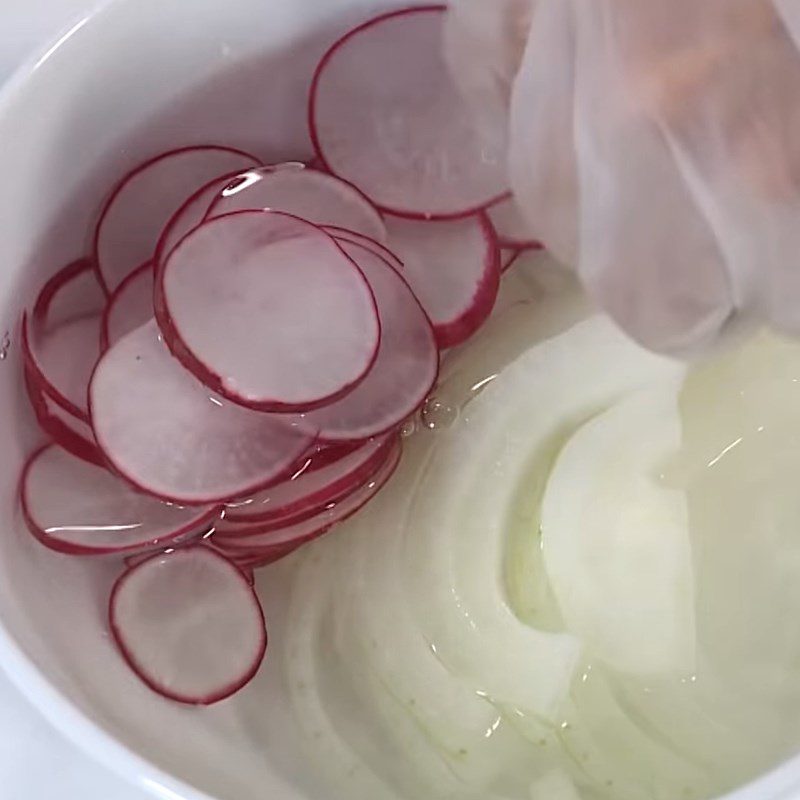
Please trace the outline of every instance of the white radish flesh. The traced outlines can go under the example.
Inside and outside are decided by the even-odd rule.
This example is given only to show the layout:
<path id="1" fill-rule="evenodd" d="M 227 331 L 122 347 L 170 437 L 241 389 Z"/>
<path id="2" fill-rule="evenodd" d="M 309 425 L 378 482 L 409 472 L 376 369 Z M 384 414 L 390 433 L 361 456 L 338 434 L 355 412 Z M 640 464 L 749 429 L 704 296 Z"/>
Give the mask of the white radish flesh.
<path id="1" fill-rule="evenodd" d="M 126 660 L 139 677 L 152 689 L 167 698 L 194 705 L 208 705 L 222 700 L 239 690 L 254 677 L 265 655 L 267 638 L 264 616 L 257 597 L 244 573 L 231 562 L 210 548 L 197 546 L 157 556 L 135 566 L 122 575 L 113 589 L 109 606 L 109 620 L 115 640 Z"/>
<path id="2" fill-rule="evenodd" d="M 227 147 L 211 146 L 198 146 L 167 152 L 144 163 L 127 175 L 114 189 L 103 210 L 95 232 L 94 255 L 100 277 L 106 291 L 111 292 L 139 265 L 153 257 L 162 230 L 169 217 L 191 194 L 214 178 L 234 172 L 246 170 L 258 164 L 257 160 L 248 154 Z"/>
<path id="3" fill-rule="evenodd" d="M 306 410 L 332 401 L 348 392 L 366 375 L 376 356 L 380 340 L 380 327 L 374 297 L 364 276 L 329 235 L 309 223 L 283 213 L 246 210 L 211 220 L 186 237 L 170 256 L 156 288 L 156 313 L 171 349 L 209 387 L 245 406 L 272 411 Z"/>
<path id="4" fill-rule="evenodd" d="M 284 212 L 321 226 L 335 226 L 351 230 L 381 242 L 386 240 L 386 231 L 381 216 L 372 203 L 354 186 L 332 175 L 298 165 L 289 164 L 248 171 L 242 180 L 219 193 L 209 209 L 209 218 L 244 210 L 270 210 Z"/>
<path id="5" fill-rule="evenodd" d="M 475 215 L 461 220 L 423 222 L 392 217 L 386 219 L 390 247 L 404 263 L 403 276 L 409 284 L 433 323 L 440 348 L 447 348 L 462 343 L 474 333 L 491 313 L 499 289 L 500 269 L 500 251 L 493 228 L 484 215 Z"/>
<path id="6" fill-rule="evenodd" d="M 390 441 L 387 436 L 369 441 L 344 457 L 322 468 L 312 471 L 306 468 L 311 463 L 311 459 L 306 460 L 289 480 L 269 488 L 226 510 L 226 520 L 250 523 L 280 519 L 311 509 L 318 509 L 348 490 L 359 486 L 367 480 L 385 458 L 385 453 Z"/>
<path id="7" fill-rule="evenodd" d="M 541 510 L 542 545 L 546 569 L 567 626 L 584 639 L 591 655 L 619 670 L 647 677 L 693 674 L 695 664 L 694 581 L 686 493 L 659 484 L 659 472 L 681 447 L 681 425 L 677 398 L 683 376 L 634 394 L 580 428 L 563 448 L 548 479 Z"/>
<path id="8" fill-rule="evenodd" d="M 103 349 L 107 349 L 129 333 L 137 329 L 153 318 L 154 312 L 153 298 L 154 278 L 154 264 L 148 261 L 132 273 L 118 286 L 109 299 L 102 320 L 101 340 Z"/>
<path id="9" fill-rule="evenodd" d="M 310 128 L 317 152 L 328 170 L 358 186 L 384 211 L 421 218 L 461 216 L 484 207 L 501 197 L 507 189 L 504 141 L 487 141 L 443 60 L 442 41 L 445 6 L 410 9 L 383 15 L 351 31 L 331 48 L 319 64 L 312 86 L 310 105 Z"/>
<path id="10" fill-rule="evenodd" d="M 49 548 L 72 555 L 99 555 L 136 552 L 159 545 L 163 546 L 201 534 L 212 524 L 216 511 L 210 507 L 188 508 L 162 502 L 134 490 L 124 481 L 101 467 L 75 457 L 56 445 L 48 445 L 33 455 L 23 471 L 20 493 L 24 517 L 29 528 L 39 541 Z"/>
<path id="11" fill-rule="evenodd" d="M 101 358 L 90 384 L 91 418 L 98 444 L 111 462 L 124 477 L 147 492 L 175 502 L 192 503 L 222 502 L 252 493 L 278 478 L 309 447 L 310 438 L 293 428 L 291 418 L 250 411 L 215 396 L 170 356 L 153 321 L 120 340 Z"/>
<path id="12" fill-rule="evenodd" d="M 386 432 L 404 420 L 420 406 L 435 383 L 439 364 L 439 357 L 435 335 L 427 316 L 403 277 L 384 259 L 362 245 L 340 239 L 340 245 L 359 267 L 369 283 L 375 297 L 381 325 L 381 342 L 375 362 L 362 382 L 340 400 L 308 414 L 307 418 L 324 441 L 359 440 Z"/>

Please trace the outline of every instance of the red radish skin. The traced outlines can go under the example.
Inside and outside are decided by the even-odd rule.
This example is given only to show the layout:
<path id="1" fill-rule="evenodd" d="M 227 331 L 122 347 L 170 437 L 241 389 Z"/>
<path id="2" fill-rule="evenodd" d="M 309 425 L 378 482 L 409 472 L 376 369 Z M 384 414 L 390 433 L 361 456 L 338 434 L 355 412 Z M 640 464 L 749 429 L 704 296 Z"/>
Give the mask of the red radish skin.
<path id="1" fill-rule="evenodd" d="M 94 439 L 93 433 L 88 424 L 73 416 L 49 399 L 37 385 L 29 369 L 24 368 L 24 377 L 27 393 L 38 424 L 44 433 L 57 444 L 76 457 L 99 466 L 105 466 L 105 460 Z"/>
<path id="2" fill-rule="evenodd" d="M 171 254 L 155 284 L 155 308 L 157 320 L 172 353 L 210 389 L 240 405 L 260 411 L 303 412 L 331 403 L 351 391 L 363 380 L 377 357 L 380 340 L 380 323 L 374 296 L 363 274 L 332 237 L 310 223 L 280 212 L 242 211 L 210 220 L 190 233 Z"/>
<path id="3" fill-rule="evenodd" d="M 231 557 L 234 562 L 244 570 L 249 570 L 251 574 L 256 570 L 269 566 L 289 556 L 301 547 L 303 543 L 289 543 L 285 545 L 280 545 L 273 548 L 264 548 L 260 554 L 253 556 Z"/>
<path id="4" fill-rule="evenodd" d="M 290 416 L 265 414 L 240 407 L 214 395 L 172 357 L 162 340 L 154 320 L 115 343 L 100 359 L 90 382 L 89 397 L 92 424 L 99 447 L 117 472 L 142 491 L 168 501 L 188 505 L 228 502 L 253 493 L 280 479 L 311 444 L 313 437 L 297 429 Z"/>
<path id="5" fill-rule="evenodd" d="M 307 472 L 312 472 L 330 465 L 353 452 L 365 443 L 359 442 L 331 443 L 323 443 L 315 442 L 309 451 L 303 455 L 290 474 L 295 474 L 300 468 Z"/>
<path id="6" fill-rule="evenodd" d="M 61 323 L 37 337 L 39 341 L 35 342 L 29 316 L 24 315 L 22 322 L 22 349 L 24 362 L 29 370 L 31 381 L 61 407 L 80 420 L 88 423 L 89 419 L 86 404 L 86 391 L 90 374 L 99 356 L 101 320 L 99 315 L 80 317 Z"/>
<path id="7" fill-rule="evenodd" d="M 226 187 L 245 179 L 246 172 L 237 171 L 214 179 L 208 182 L 190 196 L 174 213 L 165 226 L 159 238 L 153 259 L 153 267 L 156 272 L 162 267 L 165 259 L 176 245 L 190 232 L 204 221 L 213 202 Z"/>
<path id="8" fill-rule="evenodd" d="M 323 468 L 311 471 L 302 467 L 291 479 L 255 495 L 246 502 L 227 509 L 219 531 L 225 528 L 228 521 L 251 524 L 291 519 L 298 520 L 298 516 L 310 511 L 312 515 L 353 488 L 361 485 L 373 475 L 383 462 L 393 442 L 392 438 L 386 436 L 366 443 L 351 453 Z"/>
<path id="9" fill-rule="evenodd" d="M 453 219 L 473 214 L 508 196 L 504 142 L 489 142 L 482 137 L 473 112 L 455 84 L 443 59 L 440 43 L 446 5 L 411 7 L 385 14 L 360 25 L 338 40 L 322 58 L 313 77 L 308 106 L 309 128 L 316 154 L 326 170 L 357 185 L 382 211 L 415 219 Z M 391 64 L 391 69 L 375 69 L 375 64 Z"/>
<path id="10" fill-rule="evenodd" d="M 372 465 L 371 474 L 363 476 L 359 482 L 354 479 L 350 484 L 342 485 L 336 493 L 328 497 L 324 502 L 312 503 L 281 516 L 264 518 L 259 521 L 237 521 L 226 517 L 215 527 L 214 538 L 218 543 L 234 539 L 242 539 L 268 533 L 282 531 L 316 517 L 344 502 L 377 474 L 386 462 L 387 458 L 384 454 L 380 462 Z"/>
<path id="11" fill-rule="evenodd" d="M 323 226 L 323 229 L 338 240 L 360 245 L 370 250 L 385 260 L 399 272 L 403 271 L 404 265 L 400 258 L 385 245 L 367 236 L 351 230 L 335 226 Z"/>
<path id="12" fill-rule="evenodd" d="M 31 321 L 38 329 L 45 330 L 68 321 L 91 314 L 101 312 L 105 304 L 105 295 L 97 280 L 92 260 L 83 257 L 61 269 L 46 282 L 37 296 L 31 315 Z"/>
<path id="13" fill-rule="evenodd" d="M 129 333 L 140 327 L 154 316 L 153 296 L 154 278 L 153 262 L 148 261 L 131 273 L 115 290 L 109 298 L 104 311 L 101 324 L 101 349 L 104 353 L 108 348 Z"/>
<path id="14" fill-rule="evenodd" d="M 524 249 L 503 249 L 501 253 L 501 273 L 504 273 L 510 269 L 525 251 Z"/>
<path id="15" fill-rule="evenodd" d="M 377 241 L 386 241 L 386 230 L 380 214 L 373 204 L 358 188 L 343 180 L 327 173 L 305 167 L 299 163 L 248 171 L 245 180 L 219 193 L 209 208 L 207 219 L 238 211 L 255 210 L 272 210 L 298 217 L 319 226 L 336 226 L 355 231 Z"/>
<path id="16" fill-rule="evenodd" d="M 486 212 L 495 229 L 500 246 L 504 249 L 522 250 L 541 249 L 542 245 L 531 232 L 528 222 L 524 219 L 514 198 L 509 197 L 488 208 Z"/>
<path id="17" fill-rule="evenodd" d="M 361 440 L 384 433 L 394 428 L 421 406 L 432 389 L 438 376 L 439 356 L 436 337 L 429 318 L 401 274 L 379 255 L 361 244 L 340 240 L 341 246 L 359 267 L 369 282 L 376 300 L 382 331 L 381 342 L 377 357 L 370 371 L 361 383 L 343 398 L 307 415 L 304 421 L 310 421 L 321 439 L 327 441 Z"/>
<path id="18" fill-rule="evenodd" d="M 203 534 L 219 514 L 219 508 L 180 508 L 136 492 L 123 481 L 103 468 L 79 459 L 55 445 L 46 445 L 34 453 L 25 464 L 20 481 L 20 498 L 23 517 L 29 530 L 38 541 L 51 550 L 71 555 L 96 556 L 136 553 Z"/>
<path id="19" fill-rule="evenodd" d="M 302 544 L 319 537 L 363 508 L 386 484 L 392 476 L 400 460 L 402 449 L 398 440 L 383 465 L 368 482 L 338 503 L 309 519 L 296 524 L 254 535 L 238 537 L 212 537 L 215 545 L 229 555 L 260 555 L 266 547 L 268 551 L 277 546 L 292 543 Z"/>
<path id="20" fill-rule="evenodd" d="M 496 301 L 500 279 L 500 250 L 493 227 L 484 213 L 457 220 L 422 222 L 394 217 L 386 217 L 390 246 L 404 262 L 403 276 L 414 292 L 433 324 L 440 350 L 453 347 L 469 339 L 488 318 Z"/>
<path id="21" fill-rule="evenodd" d="M 109 603 L 109 626 L 119 651 L 137 676 L 152 690 L 165 698 L 189 705 L 211 705 L 230 697 L 249 683 L 259 670 L 267 650 L 267 631 L 263 612 L 249 575 L 229 559 L 210 547 L 197 546 L 157 555 L 127 570 L 114 584 Z M 214 676 L 197 676 L 197 669 L 216 672 Z M 186 616 L 184 625 L 179 627 L 182 614 Z"/>
<path id="22" fill-rule="evenodd" d="M 216 177 L 248 169 L 259 164 L 255 157 L 237 149 L 215 145 L 204 145 L 176 149 L 156 156 L 142 163 L 124 177 L 112 191 L 101 212 L 94 236 L 93 257 L 100 285 L 109 294 L 140 264 L 153 257 L 163 226 L 173 212 L 197 189 Z"/>

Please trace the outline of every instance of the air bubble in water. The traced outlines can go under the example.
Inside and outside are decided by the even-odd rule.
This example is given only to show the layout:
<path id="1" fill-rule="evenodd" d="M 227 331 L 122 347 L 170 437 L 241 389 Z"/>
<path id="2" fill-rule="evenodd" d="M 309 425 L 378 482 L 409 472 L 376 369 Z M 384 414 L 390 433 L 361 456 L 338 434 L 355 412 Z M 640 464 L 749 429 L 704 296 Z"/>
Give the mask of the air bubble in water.
<path id="1" fill-rule="evenodd" d="M 6 360 L 9 354 L 10 349 L 11 345 L 10 333 L 7 331 L 5 331 L 0 342 L 0 360 Z"/>
<path id="2" fill-rule="evenodd" d="M 410 438 L 417 432 L 418 426 L 418 417 L 415 415 L 408 418 L 402 425 L 400 431 L 401 438 Z"/>
<path id="3" fill-rule="evenodd" d="M 459 414 L 458 408 L 451 405 L 445 401 L 435 397 L 431 397 L 426 402 L 422 410 L 421 416 L 423 425 L 430 430 L 438 430 L 450 428 L 458 418 Z"/>

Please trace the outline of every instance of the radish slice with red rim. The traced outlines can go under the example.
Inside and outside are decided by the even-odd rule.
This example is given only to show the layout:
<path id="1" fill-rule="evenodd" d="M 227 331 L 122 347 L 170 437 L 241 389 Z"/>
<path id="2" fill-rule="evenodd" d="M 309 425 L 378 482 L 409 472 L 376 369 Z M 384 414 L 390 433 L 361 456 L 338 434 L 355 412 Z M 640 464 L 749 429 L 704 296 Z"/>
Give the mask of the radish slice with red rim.
<path id="1" fill-rule="evenodd" d="M 100 360 L 91 381 L 89 392 L 92 424 L 97 442 L 111 464 L 126 479 L 144 491 L 167 500 L 187 504 L 223 502 L 255 492 L 279 478 L 308 448 L 313 438 L 295 429 L 292 417 L 261 413 L 245 409 L 218 397 L 183 368 L 165 347 L 154 320 L 115 343 Z"/>
<path id="2" fill-rule="evenodd" d="M 369 441 L 346 456 L 320 469 L 309 471 L 302 467 L 287 481 L 280 483 L 253 496 L 243 503 L 228 509 L 223 524 L 229 520 L 248 523 L 272 521 L 295 516 L 311 510 L 312 514 L 320 510 L 331 500 L 340 498 L 344 493 L 363 484 L 378 468 L 385 459 L 392 442 L 387 436 Z"/>
<path id="3" fill-rule="evenodd" d="M 402 272 L 404 267 L 403 263 L 397 255 L 385 245 L 369 237 L 354 231 L 335 226 L 323 226 L 323 229 L 339 241 L 344 241 L 361 245 L 372 251 L 385 260 L 398 271 Z"/>
<path id="4" fill-rule="evenodd" d="M 399 424 L 422 404 L 434 385 L 438 374 L 439 356 L 435 334 L 427 315 L 404 279 L 387 261 L 362 245 L 340 239 L 342 248 L 358 265 L 369 282 L 376 300 L 381 326 L 381 342 L 376 360 L 364 380 L 343 398 L 306 415 L 304 421 L 310 421 L 320 438 L 327 441 L 360 440 L 386 432 Z"/>
<path id="5" fill-rule="evenodd" d="M 127 663 L 144 683 L 160 695 L 186 704 L 207 705 L 220 701 L 237 692 L 255 676 L 266 653 L 267 635 L 263 611 L 246 575 L 232 562 L 209 547 L 195 546 L 155 556 L 126 571 L 113 587 L 109 604 L 109 622 L 114 639 Z"/>
<path id="6" fill-rule="evenodd" d="M 251 575 L 254 570 L 260 569 L 273 564 L 289 556 L 301 547 L 304 542 L 291 542 L 284 544 L 271 547 L 262 548 L 261 552 L 254 555 L 245 554 L 237 556 L 233 555 L 229 556 L 241 569 L 249 571 Z"/>
<path id="7" fill-rule="evenodd" d="M 211 526 L 217 510 L 211 507 L 191 508 L 165 503 L 136 491 L 124 481 L 103 468 L 80 459 L 55 445 L 46 445 L 30 458 L 23 471 L 20 489 L 20 497 L 24 517 L 29 529 L 38 540 L 50 549 L 73 555 L 101 555 L 136 552 L 201 535 Z"/>
<path id="8" fill-rule="evenodd" d="M 124 280 L 111 295 L 104 311 L 101 329 L 101 346 L 104 351 L 129 333 L 142 326 L 154 317 L 153 292 L 154 283 L 153 264 L 148 261 L 128 276 Z"/>
<path id="9" fill-rule="evenodd" d="M 60 270 L 46 282 L 38 294 L 31 316 L 31 321 L 37 329 L 46 330 L 81 317 L 102 312 L 105 305 L 106 297 L 99 283 L 91 260 L 83 258 L 73 262 Z"/>
<path id="10" fill-rule="evenodd" d="M 242 180 L 220 192 L 209 209 L 209 219 L 235 211 L 252 210 L 271 210 L 287 213 L 318 225 L 332 225 L 352 230 L 379 241 L 386 241 L 386 231 L 381 216 L 372 203 L 354 186 L 330 174 L 307 168 L 299 163 L 248 171 Z"/>
<path id="11" fill-rule="evenodd" d="M 100 466 L 105 466 L 105 460 L 94 439 L 93 431 L 88 424 L 71 414 L 49 398 L 37 384 L 31 370 L 26 366 L 24 370 L 24 379 L 28 396 L 39 426 L 54 442 L 73 455 L 81 459 Z"/>
<path id="12" fill-rule="evenodd" d="M 249 169 L 259 163 L 252 155 L 231 148 L 211 145 L 184 148 L 167 152 L 145 162 L 128 174 L 113 190 L 101 213 L 94 237 L 94 257 L 100 281 L 107 292 L 111 292 L 139 265 L 152 258 L 165 222 L 186 199 L 200 187 L 217 177 Z"/>
<path id="13" fill-rule="evenodd" d="M 514 197 L 509 197 L 490 207 L 486 212 L 495 229 L 501 247 L 504 248 L 520 250 L 541 248 L 541 244 L 531 232 L 529 224 L 522 214 Z"/>
<path id="14" fill-rule="evenodd" d="M 347 393 L 363 379 L 377 355 L 381 329 L 372 291 L 360 270 L 329 235 L 310 223 L 280 212 L 243 211 L 210 220 L 192 232 L 173 250 L 156 285 L 156 315 L 171 351 L 207 386 L 241 405 L 268 411 L 304 411 L 331 402 Z"/>
<path id="15" fill-rule="evenodd" d="M 100 354 L 101 315 L 94 314 L 89 316 L 79 317 L 42 331 L 33 328 L 28 317 L 24 317 L 22 325 L 22 338 L 23 356 L 29 369 L 32 382 L 65 410 L 79 419 L 88 421 L 87 406 L 87 390 L 89 378 Z"/>
<path id="16" fill-rule="evenodd" d="M 416 218 L 450 218 L 470 214 L 495 202 L 508 191 L 504 141 L 490 141 L 476 123 L 475 114 L 455 83 L 443 57 L 442 38 L 446 10 L 444 6 L 412 8 L 380 16 L 350 31 L 325 54 L 314 75 L 309 104 L 309 125 L 314 145 L 327 170 L 357 185 L 381 210 Z"/>
<path id="17" fill-rule="evenodd" d="M 302 544 L 326 533 L 331 527 L 344 521 L 364 507 L 385 485 L 392 476 L 399 462 L 402 450 L 399 440 L 390 450 L 384 462 L 371 478 L 344 498 L 313 517 L 297 523 L 251 535 L 233 537 L 229 536 L 211 537 L 214 544 L 228 555 L 241 554 L 256 556 L 277 546 L 291 543 Z"/>
<path id="18" fill-rule="evenodd" d="M 494 230 L 485 215 L 481 214 L 458 220 L 423 222 L 392 217 L 386 219 L 390 246 L 404 262 L 403 275 L 432 321 L 440 348 L 448 348 L 466 341 L 488 317 L 494 305 L 499 288 L 500 268 L 500 252 Z"/>
<path id="19" fill-rule="evenodd" d="M 185 201 L 169 220 L 160 235 L 153 260 L 153 266 L 156 271 L 162 267 L 165 259 L 182 239 L 205 219 L 213 202 L 225 188 L 244 179 L 241 170 L 214 179 L 200 188 Z"/>

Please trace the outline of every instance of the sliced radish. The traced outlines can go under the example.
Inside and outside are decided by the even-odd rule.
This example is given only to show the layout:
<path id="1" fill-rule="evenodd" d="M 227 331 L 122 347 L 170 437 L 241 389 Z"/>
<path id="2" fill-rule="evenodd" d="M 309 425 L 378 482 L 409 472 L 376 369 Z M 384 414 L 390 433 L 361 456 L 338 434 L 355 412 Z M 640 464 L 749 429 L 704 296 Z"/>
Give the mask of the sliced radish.
<path id="1" fill-rule="evenodd" d="M 500 267 L 500 252 L 495 233 L 487 218 L 481 214 L 458 220 L 423 222 L 391 217 L 386 219 L 390 246 L 404 262 L 403 275 L 432 321 L 440 348 L 447 348 L 462 343 L 474 333 L 491 313 L 499 289 Z"/>
<path id="2" fill-rule="evenodd" d="M 314 75 L 309 104 L 309 125 L 314 145 L 327 170 L 357 185 L 382 209 L 398 215 L 422 218 L 463 216 L 492 204 L 507 191 L 505 143 L 486 140 L 471 108 L 457 87 L 443 59 L 442 38 L 445 6 L 411 8 L 379 16 L 349 32 L 325 54 Z"/>
<path id="3" fill-rule="evenodd" d="M 48 548 L 73 555 L 98 555 L 133 552 L 202 534 L 210 525 L 217 511 L 210 507 L 187 508 L 163 502 L 134 490 L 127 483 L 101 467 L 78 458 L 55 445 L 46 445 L 30 458 L 23 471 L 20 490 L 21 504 L 26 523 L 35 537 Z"/>
<path id="4" fill-rule="evenodd" d="M 258 553 L 254 555 L 245 554 L 227 556 L 242 569 L 250 572 L 270 565 L 290 555 L 301 547 L 305 542 L 290 542 L 285 544 L 272 547 L 265 547 Z"/>
<path id="5" fill-rule="evenodd" d="M 132 568 L 152 558 L 154 554 L 151 550 L 143 553 L 138 553 L 124 557 L 123 562 L 128 569 Z"/>
<path id="6" fill-rule="evenodd" d="M 139 265 L 153 257 L 159 237 L 165 223 L 186 198 L 209 181 L 220 176 L 245 170 L 258 164 L 258 160 L 244 152 L 221 146 L 199 146 L 170 151 L 143 163 L 130 173 L 116 186 L 103 209 L 95 232 L 94 255 L 100 281 L 107 292 L 111 292 Z"/>
<path id="7" fill-rule="evenodd" d="M 210 220 L 187 236 L 171 254 L 156 285 L 156 315 L 170 347 L 182 362 L 209 387 L 242 405 L 270 411 L 306 410 L 335 400 L 357 385 L 373 364 L 380 340 L 380 325 L 372 291 L 362 273 L 328 234 L 310 223 L 279 212 L 243 211 Z"/>
<path id="8" fill-rule="evenodd" d="M 347 440 L 361 440 L 387 431 L 399 424 L 422 404 L 434 385 L 438 373 L 439 357 L 436 338 L 429 319 L 403 277 L 384 259 L 362 245 L 340 239 L 340 244 L 348 255 L 356 262 L 369 282 L 376 299 L 381 326 L 381 342 L 377 357 L 370 371 L 361 383 L 341 399 L 306 415 L 321 438 L 328 441 Z"/>
<path id="9" fill-rule="evenodd" d="M 49 398 L 40 387 L 30 369 L 26 366 L 24 370 L 24 378 L 28 396 L 39 426 L 52 440 L 74 456 L 101 466 L 105 465 L 105 460 L 94 439 L 93 431 L 87 423 L 71 414 Z"/>
<path id="10" fill-rule="evenodd" d="M 98 444 L 109 460 L 127 480 L 151 494 L 173 501 L 191 504 L 222 502 L 254 492 L 281 476 L 309 446 L 311 437 L 294 429 L 292 418 L 250 411 L 215 396 L 172 357 L 161 339 L 154 320 L 118 341 L 101 359 L 91 380 L 89 394 L 92 423 Z"/>
<path id="11" fill-rule="evenodd" d="M 245 554 L 256 556 L 277 546 L 292 543 L 302 544 L 324 534 L 333 526 L 344 521 L 358 511 L 376 495 L 390 479 L 399 462 L 402 450 L 398 439 L 381 467 L 367 482 L 338 503 L 334 503 L 317 515 L 299 523 L 253 535 L 236 537 L 225 536 L 213 537 L 212 541 L 227 554 Z"/>
<path id="12" fill-rule="evenodd" d="M 31 315 L 31 320 L 37 329 L 46 330 L 78 318 L 101 312 L 105 305 L 105 295 L 97 280 L 92 261 L 88 259 L 79 259 L 63 268 L 47 281 L 39 293 Z"/>
<path id="13" fill-rule="evenodd" d="M 237 180 L 241 180 L 244 173 L 237 171 L 214 179 L 200 188 L 183 203 L 168 221 L 160 235 L 153 259 L 153 265 L 156 270 L 162 266 L 165 259 L 176 245 L 192 230 L 204 221 L 213 202 L 225 188 Z"/>
<path id="14" fill-rule="evenodd" d="M 528 221 L 524 218 L 514 197 L 509 197 L 486 209 L 487 213 L 495 229 L 501 247 L 513 249 L 537 249 L 541 247 L 540 243 L 532 233 Z"/>
<path id="15" fill-rule="evenodd" d="M 403 271 L 404 265 L 398 256 L 385 245 L 367 236 L 351 230 L 335 226 L 326 226 L 322 228 L 340 241 L 347 241 L 355 244 L 359 244 L 371 250 L 377 255 L 381 257 L 391 264 L 395 269 L 401 272 Z"/>
<path id="16" fill-rule="evenodd" d="M 105 350 L 129 333 L 140 327 L 154 316 L 153 296 L 154 278 L 153 263 L 148 261 L 128 276 L 116 289 L 108 300 L 102 319 L 101 332 L 101 348 Z"/>
<path id="17" fill-rule="evenodd" d="M 298 465 L 298 469 L 302 468 L 306 472 L 312 472 L 325 467 L 347 456 L 365 443 L 361 442 L 322 443 L 316 442 L 309 451 L 302 456 Z"/>
<path id="18" fill-rule="evenodd" d="M 79 419 L 88 421 L 87 406 L 87 389 L 90 376 L 99 356 L 101 320 L 100 315 L 90 315 L 62 323 L 45 331 L 34 330 L 27 315 L 23 320 L 22 331 L 23 354 L 33 382 L 64 409 Z"/>
<path id="19" fill-rule="evenodd" d="M 368 442 L 337 461 L 313 471 L 306 469 L 304 464 L 289 480 L 262 491 L 236 507 L 226 509 L 226 520 L 249 523 L 277 520 L 302 513 L 309 509 L 318 511 L 333 499 L 337 499 L 350 490 L 361 485 L 370 478 L 385 459 L 392 440 L 387 437 L 381 437 Z"/>
<path id="20" fill-rule="evenodd" d="M 109 603 L 109 618 L 111 630 L 122 655 L 140 679 L 158 694 L 179 702 L 197 705 L 209 705 L 233 695 L 255 676 L 266 652 L 267 636 L 263 611 L 246 575 L 233 563 L 209 547 L 195 546 L 156 556 L 126 571 L 115 584 Z"/>
<path id="21" fill-rule="evenodd" d="M 209 218 L 244 210 L 272 210 L 287 213 L 318 225 L 332 225 L 352 230 L 379 241 L 386 241 L 386 231 L 381 216 L 372 203 L 354 186 L 330 174 L 307 168 L 300 163 L 249 171 L 244 180 L 220 192 L 209 210 Z"/>

